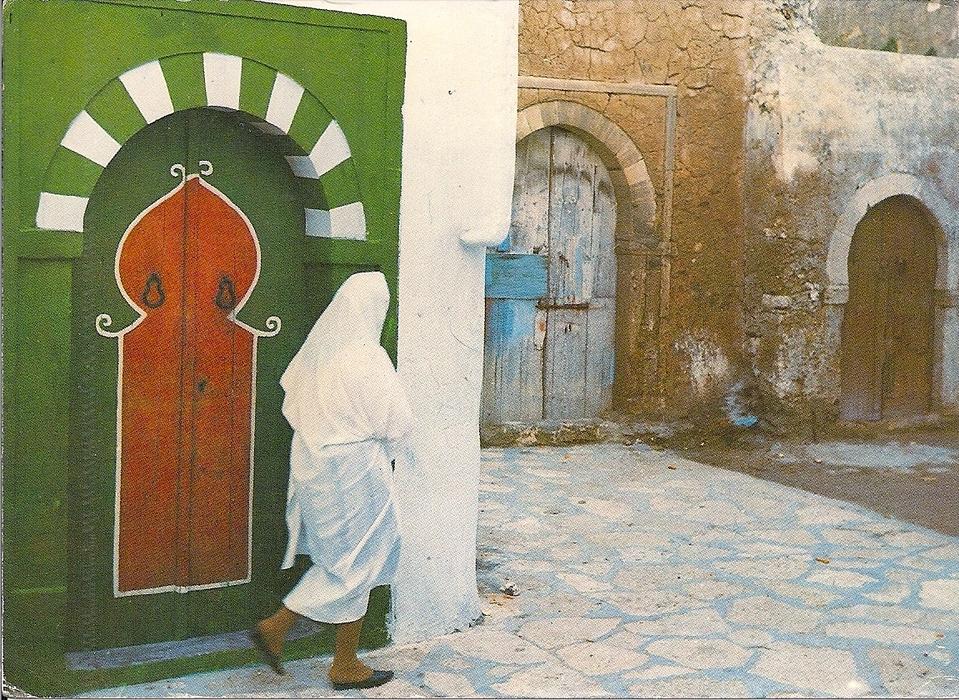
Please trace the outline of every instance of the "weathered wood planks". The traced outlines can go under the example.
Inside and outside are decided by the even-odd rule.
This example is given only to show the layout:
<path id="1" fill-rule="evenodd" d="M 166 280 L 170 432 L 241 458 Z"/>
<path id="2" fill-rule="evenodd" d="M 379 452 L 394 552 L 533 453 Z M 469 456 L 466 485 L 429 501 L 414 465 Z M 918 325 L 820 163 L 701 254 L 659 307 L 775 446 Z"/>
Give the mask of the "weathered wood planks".
<path id="1" fill-rule="evenodd" d="M 512 223 L 509 237 L 487 257 L 487 325 L 482 416 L 484 424 L 594 418 L 610 405 L 613 382 L 616 272 L 615 241 L 616 204 L 610 178 L 601 160 L 579 136 L 557 127 L 535 132 L 518 144 Z"/>

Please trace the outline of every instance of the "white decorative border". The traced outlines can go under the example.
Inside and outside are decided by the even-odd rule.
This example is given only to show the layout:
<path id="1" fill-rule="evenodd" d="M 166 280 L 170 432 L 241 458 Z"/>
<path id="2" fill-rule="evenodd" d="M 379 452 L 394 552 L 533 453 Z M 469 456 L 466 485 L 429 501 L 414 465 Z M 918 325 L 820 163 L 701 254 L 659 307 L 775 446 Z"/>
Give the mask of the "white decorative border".
<path id="1" fill-rule="evenodd" d="M 326 210 L 305 208 L 306 217 L 305 222 L 307 236 L 355 240 L 364 240 L 366 228 L 365 215 L 362 203 L 357 202 Z"/>
<path id="2" fill-rule="evenodd" d="M 148 125 L 175 112 L 166 76 L 160 60 L 153 60 L 124 72 L 117 77 Z M 215 52 L 203 52 L 202 71 L 207 107 L 239 112 L 243 72 L 243 57 Z M 346 136 L 334 118 L 326 127 L 308 155 L 285 155 L 294 176 L 317 180 L 352 155 Z M 59 144 L 102 167 L 106 167 L 123 145 L 84 109 L 74 118 Z M 285 74 L 277 72 L 271 90 L 265 120 L 255 119 L 252 125 L 269 135 L 288 135 L 305 93 L 303 86 Z M 38 229 L 83 232 L 85 210 L 89 197 L 41 192 L 35 222 Z M 366 219 L 362 201 L 358 201 L 329 210 L 334 223 L 333 227 L 307 228 L 306 235 L 357 240 L 367 240 Z M 308 219 L 312 210 L 307 209 L 305 213 Z"/>
<path id="3" fill-rule="evenodd" d="M 207 102 L 208 106 L 214 106 L 226 108 L 234 111 L 239 110 L 242 72 L 242 58 L 237 56 L 215 53 L 203 53 L 204 80 Z"/>
<path id="4" fill-rule="evenodd" d="M 305 178 L 318 179 L 338 165 L 351 157 L 351 152 L 344 133 L 335 120 L 329 123 L 308 156 L 285 156 L 291 169 L 296 176 Z"/>
<path id="5" fill-rule="evenodd" d="M 73 120 L 61 142 L 63 146 L 103 167 L 107 165 L 121 148 L 121 144 L 100 125 L 85 109 Z"/>
<path id="6" fill-rule="evenodd" d="M 36 220 L 37 227 L 41 229 L 66 231 L 83 232 L 85 213 L 89 201 L 88 197 L 41 192 L 38 205 Z"/>
<path id="7" fill-rule="evenodd" d="M 167 83 L 159 60 L 154 60 L 127 71 L 118 77 L 136 106 L 145 120 L 149 124 L 174 112 L 172 101 Z"/>

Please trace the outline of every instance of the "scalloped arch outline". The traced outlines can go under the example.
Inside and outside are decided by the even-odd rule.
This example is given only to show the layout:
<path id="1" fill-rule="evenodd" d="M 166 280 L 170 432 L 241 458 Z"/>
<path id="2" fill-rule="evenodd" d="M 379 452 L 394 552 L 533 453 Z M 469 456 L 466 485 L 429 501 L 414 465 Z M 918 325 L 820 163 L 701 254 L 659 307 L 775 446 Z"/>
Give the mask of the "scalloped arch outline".
<path id="1" fill-rule="evenodd" d="M 47 170 L 36 213 L 36 227 L 42 230 L 83 232 L 86 207 L 99 175 L 122 147 L 137 131 L 172 113 L 188 109 L 207 107 L 251 115 L 251 124 L 269 136 L 284 136 L 302 152 L 284 155 L 294 176 L 319 181 L 322 197 L 304 207 L 306 236 L 362 240 L 367 239 L 367 222 L 351 150 L 343 130 L 321 102 L 294 79 L 262 63 L 240 56 L 213 52 L 172 54 L 137 66 L 113 78 L 94 95 L 67 128 Z M 116 115 L 127 115 L 126 123 Z"/>

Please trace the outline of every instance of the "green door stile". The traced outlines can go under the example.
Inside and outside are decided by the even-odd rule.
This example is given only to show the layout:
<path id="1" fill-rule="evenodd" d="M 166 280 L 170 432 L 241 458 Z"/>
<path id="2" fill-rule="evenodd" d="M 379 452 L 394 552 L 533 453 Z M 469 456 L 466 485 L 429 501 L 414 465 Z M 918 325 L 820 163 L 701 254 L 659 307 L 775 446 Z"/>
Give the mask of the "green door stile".
<path id="1" fill-rule="evenodd" d="M 291 432 L 281 413 L 280 374 L 341 282 L 356 271 L 382 270 L 394 294 L 383 340 L 395 360 L 397 328 L 396 302 L 402 106 L 406 38 L 404 22 L 386 18 L 259 3 L 98 0 L 13 0 L 4 7 L 3 213 L 4 561 L 4 659 L 6 682 L 35 695 L 59 695 L 250 663 L 256 654 L 248 647 L 101 669 L 74 665 L 77 653 L 242 630 L 273 609 L 309 563 L 279 571 L 286 540 L 285 501 Z M 181 162 L 189 175 L 198 172 L 200 160 L 212 163 L 213 171 L 204 178 L 248 215 L 260 242 L 260 278 L 237 320 L 259 330 L 273 314 L 283 319 L 281 332 L 257 343 L 253 481 L 252 581 L 209 590 L 114 597 L 112 581 L 116 448 L 117 339 L 96 334 L 95 318 L 109 312 L 115 331 L 138 317 L 118 291 L 113 271 L 117 239 L 141 210 L 178 184 L 170 165 Z M 147 125 L 133 107 L 113 108 L 128 98 L 116 76 L 152 61 L 160 61 L 176 109 Z M 206 107 L 204 87 L 194 71 L 212 53 L 243 63 L 238 112 Z M 105 168 L 59 144 L 71 122 L 89 106 L 90 114 L 118 141 L 116 154 Z M 318 179 L 298 176 L 287 156 L 304 158 L 329 121 L 327 108 L 348 145 L 350 157 Z M 278 71 L 302 84 L 306 98 L 286 137 L 258 127 Z M 38 203 L 43 192 L 89 196 L 81 230 L 56 230 L 38 225 Z M 306 221 L 310 211 L 346 207 L 357 201 L 365 210 L 365 239 L 334 238 Z M 375 590 L 362 643 L 367 649 L 387 642 L 388 589 Z M 290 641 L 288 658 L 312 656 L 331 649 L 331 629 Z M 52 63 L 44 54 L 55 44 L 61 58 Z"/>

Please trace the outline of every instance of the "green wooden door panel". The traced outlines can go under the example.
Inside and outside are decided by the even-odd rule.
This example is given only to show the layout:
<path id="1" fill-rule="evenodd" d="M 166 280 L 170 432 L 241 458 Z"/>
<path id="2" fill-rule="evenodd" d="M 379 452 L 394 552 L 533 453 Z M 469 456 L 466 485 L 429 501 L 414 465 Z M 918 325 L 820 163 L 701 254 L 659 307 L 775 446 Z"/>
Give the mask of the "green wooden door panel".
<path id="1" fill-rule="evenodd" d="M 169 170 L 171 162 L 182 162 L 186 156 L 185 129 L 181 119 L 173 119 L 137 133 L 116 156 L 100 178 L 88 207 L 83 256 L 75 265 L 73 292 L 73 384 L 70 399 L 73 431 L 67 477 L 70 518 L 70 549 L 76 553 L 70 571 L 67 602 L 78 611 L 68 628 L 67 648 L 71 650 L 104 646 L 113 638 L 117 646 L 135 643 L 140 635 L 152 635 L 152 642 L 174 635 L 174 615 L 165 596 L 145 596 L 135 600 L 113 600 L 114 501 L 116 477 L 118 341 L 98 335 L 94 323 L 99 314 L 110 314 L 112 331 L 130 326 L 139 317 L 119 292 L 114 272 L 116 252 L 121 237 L 136 216 L 177 184 Z M 132 624 L 135 613 L 141 615 L 139 623 Z"/>
<path id="2" fill-rule="evenodd" d="M 60 399 L 67 393 L 70 382 L 70 291 L 71 266 L 67 260 L 20 260 L 16 282 L 21 304 L 33 310 L 40 322 L 28 324 L 17 330 L 22 349 L 15 370 L 21 379 L 10 401 L 17 408 L 12 418 L 19 441 L 6 441 L 4 463 L 8 469 L 4 481 L 5 542 L 12 542 L 23 548 L 17 557 L 4 557 L 5 585 L 14 580 L 24 589 L 50 586 L 63 581 L 66 566 L 64 541 L 48 540 L 47 533 L 64 531 L 65 499 L 59 473 L 48 466 L 61 464 L 69 442 L 69 412 Z"/>
<path id="3" fill-rule="evenodd" d="M 183 637 L 238 628 L 270 609 L 294 582 L 299 571 L 277 572 L 286 534 L 282 524 L 290 432 L 279 411 L 278 376 L 342 280 L 357 270 L 383 270 L 396 297 L 398 219 L 405 28 L 398 20 L 245 1 L 12 0 L 4 6 L 3 215 L 4 431 L 4 649 L 8 680 L 35 693 L 56 693 L 250 662 L 253 652 L 238 651 L 109 671 L 75 672 L 65 667 L 64 650 Z M 136 319 L 116 287 L 112 265 L 119 236 L 140 211 L 176 184 L 168 169 L 176 161 L 195 173 L 199 159 L 215 163 L 209 179 L 250 217 L 261 243 L 261 277 L 239 320 L 261 330 L 268 315 L 283 318 L 282 333 L 259 341 L 254 476 L 253 581 L 249 585 L 191 594 L 141 596 L 118 602 L 111 593 L 116 421 L 117 340 L 97 336 L 92 322 L 98 313 L 110 313 L 115 331 Z M 240 110 L 262 117 L 276 70 L 294 78 L 335 118 L 348 139 L 351 158 L 319 181 L 291 177 L 275 141 L 244 125 L 244 113 L 180 112 L 148 128 L 116 77 L 135 66 L 161 59 L 176 110 L 205 104 L 195 65 L 206 51 L 244 57 Z M 357 182 L 367 221 L 367 242 L 304 237 L 302 201 L 333 207 L 351 200 Z M 48 184 L 93 189 L 82 232 L 39 231 L 35 220 L 40 191 Z M 59 145 L 69 124 L 87 105 L 93 118 L 124 146 L 105 170 Z M 384 643 L 388 591 L 375 590 L 363 643 Z M 291 644 L 292 657 L 314 654 L 331 642 L 327 634 Z M 291 128 L 304 139 L 317 137 L 318 120 L 299 116 Z M 397 305 L 393 301 L 383 340 L 395 358 Z M 109 621 L 91 632 L 87 623 L 99 614 Z"/>

